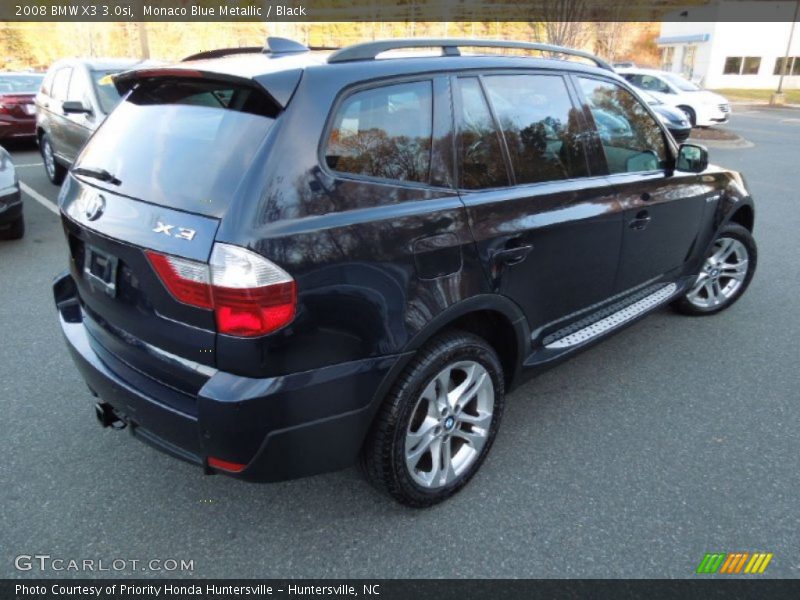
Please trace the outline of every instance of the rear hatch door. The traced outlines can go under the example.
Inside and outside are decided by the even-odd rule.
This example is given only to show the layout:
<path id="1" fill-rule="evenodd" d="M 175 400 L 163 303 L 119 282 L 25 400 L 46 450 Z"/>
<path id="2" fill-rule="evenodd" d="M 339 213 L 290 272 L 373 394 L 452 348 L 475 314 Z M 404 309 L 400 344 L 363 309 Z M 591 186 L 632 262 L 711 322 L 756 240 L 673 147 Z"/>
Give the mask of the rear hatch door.
<path id="1" fill-rule="evenodd" d="M 140 82 L 103 123 L 79 157 L 61 193 L 60 203 L 71 254 L 71 267 L 91 334 L 102 346 L 129 367 L 155 377 L 168 384 L 193 393 L 204 383 L 203 367 L 215 367 L 216 326 L 213 311 L 177 300 L 157 273 L 149 252 L 207 264 L 219 223 L 236 197 L 240 186 L 277 117 L 280 108 L 252 82 L 212 79 L 199 75 L 177 77 L 169 74 Z"/>

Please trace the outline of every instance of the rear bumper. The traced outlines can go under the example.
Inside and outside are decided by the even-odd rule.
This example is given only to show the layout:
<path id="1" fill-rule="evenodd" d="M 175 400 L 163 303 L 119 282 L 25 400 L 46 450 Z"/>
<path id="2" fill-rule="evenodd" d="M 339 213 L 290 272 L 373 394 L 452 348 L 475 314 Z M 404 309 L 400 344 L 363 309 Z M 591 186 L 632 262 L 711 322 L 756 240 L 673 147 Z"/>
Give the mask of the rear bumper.
<path id="1" fill-rule="evenodd" d="M 125 365 L 98 345 L 83 322 L 84 316 L 76 296 L 70 297 L 71 276 L 65 274 L 56 279 L 54 287 L 60 322 L 72 358 L 91 390 L 123 417 L 134 436 L 172 455 L 200 466 L 207 472 L 214 472 L 208 465 L 208 457 L 246 465 L 242 472 L 226 474 L 249 481 L 279 481 L 344 468 L 356 460 L 390 372 L 400 359 L 401 355 L 356 361 L 274 378 L 254 379 L 216 371 L 192 400 L 193 410 L 178 410 L 169 397 L 176 392 Z"/>
<path id="2" fill-rule="evenodd" d="M 719 106 L 705 106 L 697 113 L 697 124 L 703 126 L 727 123 L 730 119 L 731 112 L 729 107 L 727 110 L 722 110 Z"/>
<path id="3" fill-rule="evenodd" d="M 36 123 L 35 118 L 19 118 L 7 116 L 0 121 L 0 139 L 5 139 L 21 137 L 35 137 Z"/>
<path id="4" fill-rule="evenodd" d="M 23 212 L 23 205 L 19 189 L 17 188 L 10 191 L 4 190 L 0 190 L 0 226 L 8 225 L 21 217 Z"/>

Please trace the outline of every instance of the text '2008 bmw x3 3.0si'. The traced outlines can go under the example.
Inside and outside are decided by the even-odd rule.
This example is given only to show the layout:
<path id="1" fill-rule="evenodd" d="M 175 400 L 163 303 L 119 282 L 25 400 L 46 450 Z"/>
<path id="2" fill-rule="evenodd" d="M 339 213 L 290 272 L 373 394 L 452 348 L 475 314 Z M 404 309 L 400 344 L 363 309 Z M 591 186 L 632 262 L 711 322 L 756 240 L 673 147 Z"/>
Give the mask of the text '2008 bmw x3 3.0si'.
<path id="1" fill-rule="evenodd" d="M 740 174 L 709 165 L 704 147 L 676 144 L 648 106 L 601 59 L 573 50 L 535 44 L 478 40 L 395 40 L 361 44 L 325 54 L 273 37 L 265 48 L 212 51 L 175 65 L 119 74 L 114 80 L 124 98 L 80 155 L 60 193 L 60 207 L 71 256 L 70 268 L 53 283 L 61 326 L 76 364 L 95 396 L 97 416 L 104 425 L 127 426 L 143 441 L 213 472 L 253 481 L 276 481 L 337 469 L 359 461 L 372 483 L 409 506 L 429 506 L 457 492 L 480 467 L 498 431 L 506 392 L 516 383 L 669 303 L 684 314 L 709 315 L 729 307 L 747 289 L 756 265 L 753 203 Z M 593 62 L 461 52 L 480 47 L 530 49 Z M 409 53 L 413 47 L 442 49 L 436 56 Z"/>

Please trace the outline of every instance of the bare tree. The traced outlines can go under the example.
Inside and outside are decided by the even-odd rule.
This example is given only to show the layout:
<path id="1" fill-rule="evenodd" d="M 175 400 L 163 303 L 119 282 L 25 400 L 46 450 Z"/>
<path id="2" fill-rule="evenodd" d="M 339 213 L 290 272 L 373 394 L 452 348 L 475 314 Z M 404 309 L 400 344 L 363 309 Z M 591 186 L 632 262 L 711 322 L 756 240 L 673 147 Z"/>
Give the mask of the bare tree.
<path id="1" fill-rule="evenodd" d="M 617 59 L 623 45 L 627 23 L 620 21 L 613 21 L 609 22 L 600 22 L 594 24 L 595 34 L 594 53 L 613 62 Z"/>
<path id="2" fill-rule="evenodd" d="M 551 0 L 543 4 L 544 25 L 548 43 L 571 47 L 581 47 L 586 41 L 588 32 L 584 21 L 588 15 L 588 7 L 587 0 Z"/>

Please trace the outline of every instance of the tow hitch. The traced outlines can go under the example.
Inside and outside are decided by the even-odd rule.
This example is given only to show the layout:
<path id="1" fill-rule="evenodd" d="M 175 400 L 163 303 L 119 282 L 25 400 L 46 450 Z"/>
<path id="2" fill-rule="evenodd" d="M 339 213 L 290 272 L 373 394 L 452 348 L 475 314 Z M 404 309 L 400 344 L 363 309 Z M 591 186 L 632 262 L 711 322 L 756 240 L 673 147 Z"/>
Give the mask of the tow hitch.
<path id="1" fill-rule="evenodd" d="M 115 411 L 113 407 L 109 404 L 104 402 L 99 402 L 95 404 L 95 412 L 98 422 L 104 427 L 112 427 L 113 429 L 120 430 L 125 428 L 127 424 Z"/>

